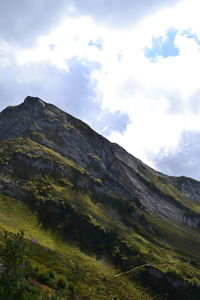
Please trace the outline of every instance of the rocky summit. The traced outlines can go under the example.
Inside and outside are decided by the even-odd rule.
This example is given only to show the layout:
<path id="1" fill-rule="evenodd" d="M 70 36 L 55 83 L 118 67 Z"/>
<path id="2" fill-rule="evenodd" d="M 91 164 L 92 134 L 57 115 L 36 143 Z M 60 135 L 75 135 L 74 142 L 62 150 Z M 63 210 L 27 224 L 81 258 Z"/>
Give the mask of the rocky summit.
<path id="1" fill-rule="evenodd" d="M 18 106 L 8 107 L 0 113 L 0 229 L 14 234 L 20 230 L 24 231 L 25 239 L 32 245 L 32 240 L 36 241 L 34 250 L 29 254 L 30 266 L 30 279 L 46 297 L 61 297 L 55 299 L 145 299 L 200 299 L 200 260 L 199 256 L 200 246 L 200 182 L 187 177 L 171 177 L 154 170 L 116 144 L 109 141 L 97 133 L 85 123 L 54 106 L 38 98 L 29 96 Z M 62 293 L 56 296 L 61 280 L 63 283 Z M 41 295 L 32 299 L 43 299 Z M 49 251 L 42 253 L 44 247 Z"/>

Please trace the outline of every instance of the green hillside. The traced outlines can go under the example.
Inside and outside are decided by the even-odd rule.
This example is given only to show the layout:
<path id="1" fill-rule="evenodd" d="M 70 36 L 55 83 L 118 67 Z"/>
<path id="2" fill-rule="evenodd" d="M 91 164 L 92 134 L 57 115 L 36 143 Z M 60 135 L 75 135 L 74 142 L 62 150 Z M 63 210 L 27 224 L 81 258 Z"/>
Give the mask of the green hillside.
<path id="1" fill-rule="evenodd" d="M 24 234 L 23 242 L 29 250 L 27 268 L 26 283 L 31 285 L 26 295 L 9 299 L 68 299 L 72 300 L 87 299 L 95 300 L 102 299 L 111 300 L 182 299 L 196 300 L 200 298 L 200 259 L 199 210 L 198 193 L 199 183 L 177 178 L 169 177 L 150 168 L 129 154 L 119 146 L 111 143 L 96 133 L 84 123 L 48 104 L 41 105 L 44 111 L 30 110 L 30 103 L 40 104 L 40 100 L 28 99 L 29 106 L 22 104 L 15 108 L 9 108 L 0 114 L 0 128 L 9 128 L 0 137 L 0 226 L 1 230 L 0 259 L 0 282 L 6 247 L 6 243 L 19 238 L 17 234 L 22 230 Z M 4 231 L 10 233 L 6 241 Z M 16 130 L 9 121 L 15 125 Z"/>
<path id="2" fill-rule="evenodd" d="M 17 233 L 21 230 L 25 232 L 25 237 L 32 245 L 34 240 L 34 246 L 29 255 L 30 262 L 32 267 L 31 276 L 32 280 L 37 283 L 39 288 L 50 296 L 58 293 L 57 283 L 61 277 L 66 284 L 65 288 L 60 290 L 61 294 L 65 294 L 70 298 L 56 296 L 60 299 L 71 299 L 73 294 L 78 296 L 78 299 L 157 299 L 149 292 L 138 284 L 130 281 L 126 276 L 114 277 L 120 271 L 105 260 L 97 260 L 95 255 L 88 255 L 80 250 L 76 244 L 62 238 L 62 236 L 57 232 L 45 229 L 38 221 L 36 214 L 29 209 L 26 205 L 14 199 L 0 195 L 0 224 L 1 232 L 5 230 L 12 233 Z M 55 279 L 51 280 L 46 280 L 45 284 L 40 285 L 41 276 L 49 273 L 55 274 Z M 41 300 L 45 296 L 41 294 Z M 35 299 L 38 299 L 38 294 Z"/>

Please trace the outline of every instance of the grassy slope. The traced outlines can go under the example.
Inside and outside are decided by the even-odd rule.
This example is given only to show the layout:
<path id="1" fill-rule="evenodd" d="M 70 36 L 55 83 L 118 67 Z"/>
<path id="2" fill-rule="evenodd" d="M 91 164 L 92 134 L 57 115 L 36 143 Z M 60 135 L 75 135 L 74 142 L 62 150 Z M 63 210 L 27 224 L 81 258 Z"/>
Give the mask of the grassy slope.
<path id="1" fill-rule="evenodd" d="M 114 279 L 114 275 L 118 272 L 115 268 L 106 262 L 98 262 L 95 258 L 88 256 L 83 253 L 74 245 L 62 240 L 54 231 L 54 233 L 48 230 L 44 230 L 38 222 L 37 216 L 27 208 L 27 206 L 22 203 L 11 198 L 0 195 L 0 228 L 15 233 L 22 229 L 25 233 L 26 238 L 31 239 L 33 238 L 37 240 L 39 244 L 50 249 L 47 251 L 42 249 L 39 245 L 34 246 L 36 250 L 32 259 L 32 265 L 39 267 L 42 271 L 53 270 L 58 274 L 63 276 L 69 283 L 74 285 L 78 295 L 81 297 L 91 294 L 90 300 L 107 299 L 112 296 L 117 295 L 121 299 L 156 299 L 140 287 L 124 277 Z"/>
<path id="2" fill-rule="evenodd" d="M 18 178 L 22 178 L 23 188 L 31 194 L 33 199 L 40 207 L 42 213 L 50 217 L 54 212 L 52 208 L 69 207 L 66 213 L 73 214 L 71 223 L 64 219 L 60 220 L 54 218 L 50 221 L 54 224 L 54 231 L 44 230 L 38 221 L 37 215 L 19 201 L 0 195 L 0 227 L 10 231 L 24 230 L 28 238 L 32 237 L 38 240 L 40 244 L 52 250 L 45 254 L 38 249 L 42 260 L 36 252 L 32 264 L 39 265 L 41 269 L 52 268 L 65 277 L 67 281 L 72 282 L 77 289 L 79 294 L 85 295 L 91 292 L 91 299 L 107 299 L 113 295 L 118 295 L 120 299 L 154 299 L 143 289 L 122 275 L 117 278 L 112 277 L 119 271 L 110 264 L 105 262 L 104 256 L 99 262 L 92 256 L 87 255 L 80 251 L 73 243 L 61 238 L 61 232 L 71 230 L 70 224 L 78 221 L 74 234 L 82 229 L 81 234 L 90 247 L 90 238 L 96 235 L 112 237 L 116 245 L 113 249 L 109 249 L 110 255 L 124 263 L 124 270 L 128 269 L 127 263 L 130 259 L 130 249 L 134 248 L 137 255 L 132 257 L 133 265 L 144 264 L 159 265 L 156 267 L 164 272 L 172 272 L 180 276 L 189 282 L 194 282 L 199 285 L 200 273 L 198 269 L 200 262 L 198 257 L 200 241 L 199 233 L 191 229 L 178 227 L 156 217 L 147 214 L 143 215 L 147 223 L 142 223 L 130 214 L 134 207 L 127 206 L 126 199 L 115 199 L 103 201 L 95 201 L 95 195 L 77 190 L 74 186 L 72 178 L 56 174 L 50 170 L 42 170 L 38 176 L 38 170 L 34 169 L 34 163 L 40 160 L 44 163 L 53 165 L 54 169 L 59 168 L 68 172 L 90 177 L 88 173 L 79 166 L 51 150 L 36 143 L 29 139 L 20 138 L 3 144 L 0 151 L 1 155 L 0 164 L 13 169 Z M 14 173 L 8 172 L 4 169 L 3 176 L 12 179 Z M 85 228 L 92 232 L 90 236 Z M 193 260 L 192 264 L 188 264 L 189 260 Z M 104 244 L 104 251 L 108 245 Z M 155 184 L 159 187 L 157 180 Z M 162 189 L 166 188 L 161 185 Z"/>

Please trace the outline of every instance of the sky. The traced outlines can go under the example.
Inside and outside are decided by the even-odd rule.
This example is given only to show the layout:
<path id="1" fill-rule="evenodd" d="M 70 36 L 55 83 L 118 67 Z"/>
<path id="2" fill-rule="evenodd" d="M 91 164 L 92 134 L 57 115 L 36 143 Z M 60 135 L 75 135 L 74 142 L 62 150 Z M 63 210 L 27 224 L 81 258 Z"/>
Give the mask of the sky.
<path id="1" fill-rule="evenodd" d="M 173 176 L 188 176 L 200 180 L 200 22 L 199 14 L 200 8 L 199 0 L 61 0 L 54 1 L 49 0 L 0 0 L 0 111 L 10 105 L 20 104 L 26 96 L 37 96 L 47 102 L 52 103 L 69 113 L 83 120 L 108 139 L 119 144 L 136 157 L 157 170 Z"/>

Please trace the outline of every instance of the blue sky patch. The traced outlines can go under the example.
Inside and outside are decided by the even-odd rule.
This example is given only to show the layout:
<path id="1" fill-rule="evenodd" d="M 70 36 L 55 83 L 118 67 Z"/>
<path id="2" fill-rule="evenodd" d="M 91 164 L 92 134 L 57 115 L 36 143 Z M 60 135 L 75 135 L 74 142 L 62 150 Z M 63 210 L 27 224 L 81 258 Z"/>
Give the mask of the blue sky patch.
<path id="1" fill-rule="evenodd" d="M 179 51 L 178 47 L 175 46 L 174 41 L 176 36 L 178 32 L 176 29 L 172 28 L 170 28 L 166 33 L 166 35 L 164 36 L 157 37 L 152 39 L 152 48 L 150 48 L 146 47 L 144 51 L 145 56 L 150 60 L 150 61 L 155 62 L 157 61 L 158 57 L 162 57 L 166 58 L 170 56 L 177 56 L 179 55 Z"/>
<path id="2" fill-rule="evenodd" d="M 199 46 L 200 44 L 200 40 L 196 33 L 194 33 L 189 29 L 190 30 L 186 30 L 181 34 L 184 35 L 188 38 L 190 39 L 194 39 Z"/>

